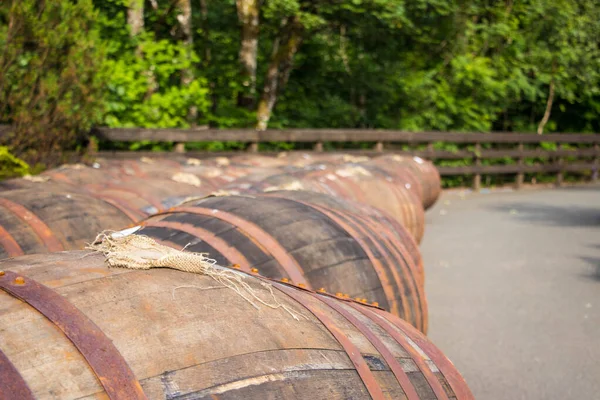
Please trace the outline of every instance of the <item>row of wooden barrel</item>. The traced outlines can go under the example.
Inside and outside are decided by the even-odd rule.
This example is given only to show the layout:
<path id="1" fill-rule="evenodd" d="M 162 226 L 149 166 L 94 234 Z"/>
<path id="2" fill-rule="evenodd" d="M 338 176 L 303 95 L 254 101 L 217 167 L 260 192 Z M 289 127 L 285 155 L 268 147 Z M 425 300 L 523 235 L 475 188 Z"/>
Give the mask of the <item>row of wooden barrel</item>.
<path id="1" fill-rule="evenodd" d="M 137 222 L 143 226 L 142 233 L 175 247 L 208 253 L 223 265 L 237 264 L 246 269 L 257 268 L 267 276 L 278 279 L 285 278 L 317 289 L 321 287 L 377 302 L 387 309 L 411 322 L 417 328 L 427 331 L 427 308 L 423 291 L 424 273 L 418 246 L 407 230 L 396 221 L 375 208 L 318 193 L 299 191 L 275 191 L 264 194 L 245 196 L 213 196 L 190 201 Z M 0 206 L 6 210 L 0 216 L 0 258 L 13 257 L 25 254 L 81 249 L 94 238 L 95 234 L 106 229 L 119 229 L 132 224 L 126 215 L 103 201 L 77 193 L 34 192 L 30 190 L 18 190 L 1 193 Z"/>
<path id="2" fill-rule="evenodd" d="M 439 173 L 431 164 L 419 159 L 394 156 L 383 156 L 367 162 L 348 164 L 342 156 L 330 156 L 328 163 L 316 163 L 319 159 L 307 158 L 314 163 L 309 164 L 306 159 L 296 155 L 308 165 L 299 167 L 298 163 L 282 164 L 282 160 L 291 163 L 290 157 L 241 156 L 231 161 L 219 158 L 204 160 L 180 160 L 104 161 L 91 167 L 79 165 L 65 167 L 50 171 L 39 177 L 9 181 L 0 185 L 5 189 L 32 189 L 33 193 L 46 192 L 72 192 L 95 197 L 124 213 L 130 220 L 135 221 L 173 206 L 190 197 L 202 197 L 219 190 L 234 194 L 260 193 L 275 190 L 306 190 L 328 194 L 377 207 L 398 220 L 419 243 L 423 235 L 424 225 L 424 205 L 431 205 L 440 193 Z M 25 191 L 20 197 L 30 197 Z"/>
<path id="3" fill-rule="evenodd" d="M 162 202 L 155 210 L 142 210 L 129 199 L 103 197 L 89 187 L 78 187 L 90 182 L 86 167 L 73 171 L 61 182 L 10 182 L 15 187 L 39 186 L 0 192 L 0 248 L 0 258 L 28 253 L 81 248 L 96 233 L 106 228 L 120 228 L 134 221 L 141 227 L 136 232 L 170 247 L 208 254 L 219 263 L 244 276 L 246 283 L 257 290 L 271 289 L 282 308 L 258 307 L 212 281 L 210 277 L 163 269 L 146 271 L 108 269 L 101 254 L 73 252 L 17 257 L 0 262 L 0 398 L 51 398 L 284 399 L 469 399 L 473 397 L 456 368 L 419 331 L 427 331 L 427 307 L 423 291 L 423 267 L 417 244 L 405 222 L 380 209 L 342 198 L 332 190 L 283 190 L 291 181 L 266 177 L 273 166 L 254 166 L 246 161 L 248 170 L 261 170 L 264 176 L 242 176 L 217 195 L 194 192 L 186 195 L 194 198 L 168 209 Z M 123 171 L 107 179 L 122 180 L 123 189 L 142 181 L 172 193 L 165 185 L 172 181 L 160 176 L 160 163 L 143 162 L 151 166 L 145 172 L 139 164 L 131 179 L 123 179 Z M 284 172 L 295 180 L 311 174 L 333 181 L 320 165 Z M 334 167 L 341 177 L 370 176 L 359 171 L 376 167 L 348 163 Z M 282 309 L 293 311 L 294 319 Z"/>
<path id="4" fill-rule="evenodd" d="M 154 399 L 221 399 L 242 400 L 285 399 L 316 400 L 359 399 L 473 399 L 471 392 L 455 367 L 424 335 L 399 318 L 363 301 L 264 278 L 256 273 L 214 268 L 245 284 L 245 289 L 273 301 L 267 305 L 251 303 L 229 287 L 219 286 L 209 275 L 193 274 L 165 268 L 146 270 L 107 268 L 104 254 L 77 251 L 25 256 L 0 261 L 0 399 L 104 399 L 121 400 Z"/>

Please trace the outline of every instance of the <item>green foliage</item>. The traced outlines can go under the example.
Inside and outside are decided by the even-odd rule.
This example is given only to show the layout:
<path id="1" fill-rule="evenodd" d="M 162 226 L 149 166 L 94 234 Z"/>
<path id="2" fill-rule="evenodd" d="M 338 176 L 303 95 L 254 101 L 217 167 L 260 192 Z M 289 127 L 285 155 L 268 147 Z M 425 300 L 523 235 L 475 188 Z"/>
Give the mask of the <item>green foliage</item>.
<path id="1" fill-rule="evenodd" d="M 80 134 L 88 131 L 92 124 L 101 117 L 103 104 L 102 75 L 103 44 L 99 41 L 98 32 L 94 21 L 98 15 L 90 0 L 64 1 L 13 0 L 0 2 L 0 123 L 10 124 L 15 128 L 7 142 L 14 152 L 33 162 L 57 159 L 62 149 L 74 146 Z"/>
<path id="2" fill-rule="evenodd" d="M 202 115 L 208 110 L 209 104 L 207 98 L 208 89 L 205 79 L 198 77 L 185 86 L 178 84 L 177 79 L 181 77 L 182 71 L 192 68 L 198 59 L 194 54 L 190 59 L 186 55 L 186 49 L 180 44 L 170 43 L 166 40 L 155 41 L 148 37 L 139 43 L 139 54 L 132 53 L 126 54 L 116 59 L 109 59 L 106 63 L 109 72 L 106 96 L 106 110 L 103 123 L 110 127 L 151 127 L 155 128 L 178 127 L 189 127 L 188 114 L 190 107 L 195 106 Z"/>
<path id="3" fill-rule="evenodd" d="M 18 176 L 22 176 L 30 173 L 30 168 L 28 164 L 24 161 L 11 154 L 6 146 L 0 146 L 0 180 L 14 177 Z"/>
<path id="4" fill-rule="evenodd" d="M 262 95 L 275 44 L 285 46 L 287 23 L 298 23 L 302 43 L 291 61 L 291 73 L 285 77 L 279 65 L 279 85 L 269 128 L 372 128 L 409 130 L 500 131 L 536 132 L 552 92 L 553 103 L 544 131 L 587 132 L 600 130 L 600 5 L 586 0 L 485 1 L 415 0 L 345 0 L 333 1 L 269 0 L 258 2 L 260 9 L 255 101 Z M 18 155 L 43 148 L 46 153 L 83 142 L 78 135 L 94 123 L 114 127 L 189 127 L 200 124 L 223 128 L 248 128 L 256 125 L 256 109 L 239 105 L 240 94 L 247 92 L 240 69 L 240 24 L 234 0 L 191 2 L 192 38 L 185 37 L 180 7 L 185 1 L 134 1 L 144 7 L 140 32 L 133 32 L 127 18 L 133 0 L 58 0 L 54 1 L 16 0 L 0 3 L 0 122 L 16 124 L 19 132 L 13 146 Z M 169 150 L 173 144 L 145 142 L 129 144 L 99 142 L 101 148 Z M 191 150 L 231 150 L 244 148 L 246 144 L 233 142 L 189 143 Z M 272 150 L 303 148 L 301 144 L 271 143 L 260 146 Z M 369 147 L 370 143 L 325 144 L 326 148 Z M 455 152 L 464 148 L 440 143 L 434 147 Z M 468 159 L 446 163 L 471 163 Z"/>

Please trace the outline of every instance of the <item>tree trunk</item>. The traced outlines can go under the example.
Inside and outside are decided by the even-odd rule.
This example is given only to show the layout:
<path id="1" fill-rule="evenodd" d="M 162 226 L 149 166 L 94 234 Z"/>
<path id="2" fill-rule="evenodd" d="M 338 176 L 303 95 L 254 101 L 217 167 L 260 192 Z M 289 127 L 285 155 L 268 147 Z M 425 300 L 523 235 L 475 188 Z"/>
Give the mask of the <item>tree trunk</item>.
<path id="1" fill-rule="evenodd" d="M 552 69 L 552 74 L 549 86 L 549 93 L 547 101 L 546 108 L 544 115 L 538 126 L 537 130 L 537 134 L 539 135 L 543 134 L 544 128 L 548 121 L 550 117 L 553 101 L 555 88 L 554 75 L 556 68 L 556 64 L 557 63 L 553 62 Z"/>
<path id="2" fill-rule="evenodd" d="M 284 26 L 282 35 L 274 41 L 270 62 L 266 76 L 262 95 L 258 105 L 257 114 L 257 130 L 266 130 L 277 98 L 278 91 L 284 87 L 278 84 L 286 85 L 292 66 L 293 58 L 297 51 L 301 42 L 301 26 L 295 17 Z"/>
<path id="3" fill-rule="evenodd" d="M 179 11 L 177 16 L 183 35 L 183 40 L 186 50 L 186 55 L 190 61 L 193 47 L 192 9 L 191 0 L 177 0 L 177 7 Z M 183 87 L 190 85 L 194 78 L 193 72 L 190 68 L 182 69 L 181 82 Z M 188 121 L 192 127 L 195 126 L 197 118 L 197 106 L 191 105 L 188 111 Z"/>
<path id="4" fill-rule="evenodd" d="M 239 59 L 241 66 L 242 83 L 245 88 L 238 94 L 238 105 L 252 109 L 255 103 L 256 87 L 257 52 L 258 46 L 259 24 L 259 0 L 236 0 L 238 16 L 241 26 L 241 45 L 239 53 Z"/>
<path id="5" fill-rule="evenodd" d="M 547 101 L 546 108 L 544 115 L 538 126 L 537 130 L 537 134 L 541 135 L 543 132 L 544 128 L 547 123 L 549 119 L 553 102 L 554 92 L 554 79 L 552 79 L 550 83 L 549 89 L 549 93 Z"/>
<path id="6" fill-rule="evenodd" d="M 130 1 L 127 13 L 127 22 L 130 28 L 130 32 L 131 36 L 137 36 L 143 30 L 144 26 L 144 0 L 130 0 Z"/>

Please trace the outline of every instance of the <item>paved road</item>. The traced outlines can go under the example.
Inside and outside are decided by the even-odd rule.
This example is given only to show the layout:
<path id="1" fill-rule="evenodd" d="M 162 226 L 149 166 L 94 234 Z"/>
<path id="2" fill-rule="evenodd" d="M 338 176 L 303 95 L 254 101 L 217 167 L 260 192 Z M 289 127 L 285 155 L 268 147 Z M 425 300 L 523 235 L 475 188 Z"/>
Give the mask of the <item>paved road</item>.
<path id="1" fill-rule="evenodd" d="M 554 399 L 600 399 L 600 186 L 575 188 L 532 190 L 486 194 L 447 192 L 427 215 L 427 226 L 422 248 L 425 263 L 430 317 L 429 335 L 462 372 L 477 398 L 481 400 Z"/>

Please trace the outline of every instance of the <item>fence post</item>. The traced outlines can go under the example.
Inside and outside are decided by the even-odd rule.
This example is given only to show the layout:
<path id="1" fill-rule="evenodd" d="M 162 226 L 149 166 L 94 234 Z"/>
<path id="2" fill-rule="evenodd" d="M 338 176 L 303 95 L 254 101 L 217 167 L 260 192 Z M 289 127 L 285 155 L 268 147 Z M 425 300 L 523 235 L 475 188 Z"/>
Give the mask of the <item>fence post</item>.
<path id="1" fill-rule="evenodd" d="M 316 142 L 313 148 L 314 151 L 319 152 L 323 152 L 323 142 L 321 141 L 317 141 L 319 142 Z"/>
<path id="2" fill-rule="evenodd" d="M 556 177 L 556 186 L 560 186 L 559 187 L 563 185 L 564 177 L 563 171 L 564 159 L 561 155 L 557 159 L 558 171 Z M 558 150 L 562 150 L 563 146 L 559 144 L 558 149 Z"/>
<path id="3" fill-rule="evenodd" d="M 477 167 L 481 166 L 481 157 L 480 159 L 481 151 L 481 145 L 479 142 L 475 144 L 474 161 L 475 166 Z M 481 187 L 481 174 L 477 171 L 474 176 L 473 185 L 473 189 L 478 191 Z"/>
<path id="4" fill-rule="evenodd" d="M 599 171 L 598 171 L 600 167 L 600 146 L 597 142 L 594 145 L 595 154 L 593 163 L 594 165 L 594 169 L 592 173 L 592 181 L 595 182 L 598 180 Z"/>
<path id="5" fill-rule="evenodd" d="M 248 152 L 254 153 L 258 152 L 258 142 L 251 142 L 248 148 Z"/>
<path id="6" fill-rule="evenodd" d="M 431 142 L 430 141 L 427 145 L 427 150 L 428 154 L 427 158 L 431 161 L 434 161 L 434 156 L 433 158 L 434 150 L 434 144 Z"/>
<path id="7" fill-rule="evenodd" d="M 523 171 L 524 161 L 523 153 L 524 147 L 523 143 L 519 143 L 518 148 L 520 154 L 518 159 L 519 171 L 516 178 L 516 188 L 519 189 L 523 186 L 524 180 L 524 175 Z"/>
<path id="8" fill-rule="evenodd" d="M 185 143 L 181 142 L 176 142 L 174 148 L 173 147 L 173 152 L 178 153 L 185 153 L 186 149 L 185 148 Z"/>
<path id="9" fill-rule="evenodd" d="M 379 141 L 375 144 L 374 150 L 378 152 L 383 152 L 384 148 L 383 142 Z"/>

